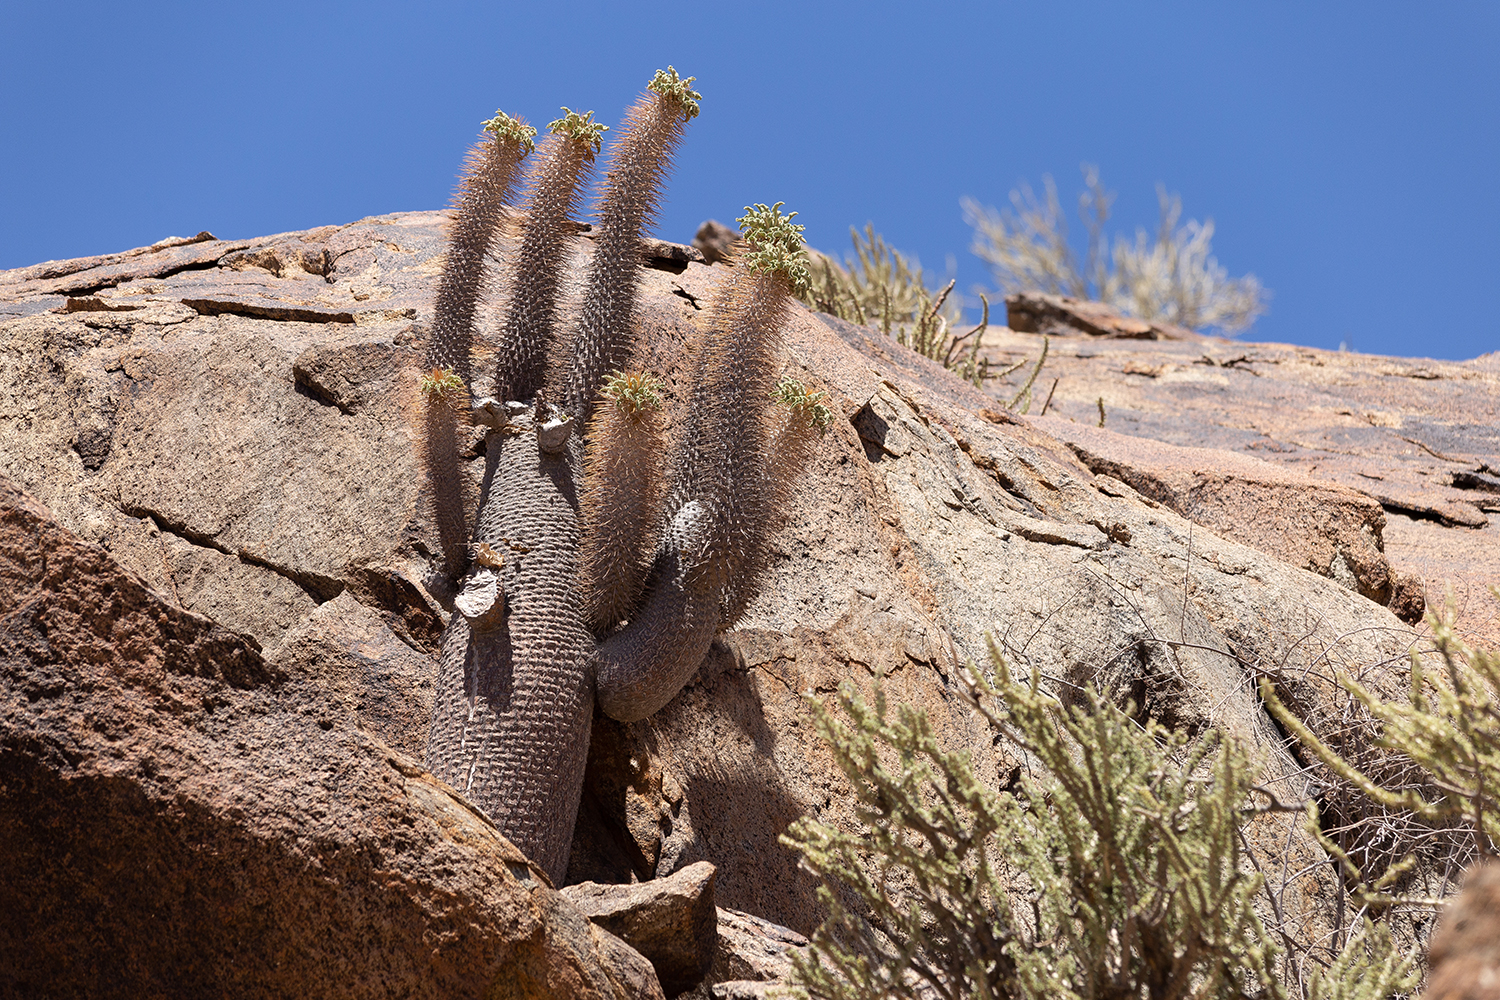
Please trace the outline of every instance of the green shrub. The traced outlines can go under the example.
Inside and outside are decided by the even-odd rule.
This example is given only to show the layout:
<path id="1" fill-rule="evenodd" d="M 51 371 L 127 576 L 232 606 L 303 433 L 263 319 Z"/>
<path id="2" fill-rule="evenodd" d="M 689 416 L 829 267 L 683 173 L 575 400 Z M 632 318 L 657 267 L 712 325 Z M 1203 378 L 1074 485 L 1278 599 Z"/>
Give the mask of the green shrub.
<path id="1" fill-rule="evenodd" d="M 890 997 L 1069 998 L 1288 997 L 1278 973 L 1283 950 L 1268 934 L 1253 904 L 1263 880 L 1242 852 L 1243 828 L 1257 812 L 1247 801 L 1256 773 L 1243 749 L 1210 729 L 1194 740 L 1132 715 L 1089 690 L 1067 707 L 1041 690 L 1037 675 L 1021 684 L 992 646 L 993 675 L 966 677 L 971 705 L 1022 764 L 1009 790 L 991 789 L 977 778 L 967 754 L 943 752 L 922 713 L 906 705 L 890 713 L 877 685 L 873 706 L 846 682 L 837 700 L 849 721 L 811 700 L 817 726 L 854 792 L 861 829 L 850 831 L 804 817 L 783 838 L 824 882 L 819 894 L 830 912 L 795 971 L 800 996 L 848 1000 Z M 1414 960 L 1395 951 L 1389 929 L 1366 921 L 1332 963 L 1306 979 L 1308 997 L 1375 1000 L 1412 987 Z"/>
<path id="2" fill-rule="evenodd" d="M 962 322 L 962 309 L 950 298 L 955 282 L 951 280 L 940 290 L 927 288 L 921 264 L 887 245 L 868 223 L 863 234 L 850 227 L 854 253 L 841 264 L 828 255 L 810 250 L 809 282 L 800 295 L 807 306 L 859 324 L 872 326 L 920 354 L 938 362 L 978 386 L 988 377 L 988 365 L 979 356 L 983 334 L 988 325 L 989 305 L 987 297 L 981 297 L 983 314 L 980 324 L 962 335 L 949 332 Z"/>

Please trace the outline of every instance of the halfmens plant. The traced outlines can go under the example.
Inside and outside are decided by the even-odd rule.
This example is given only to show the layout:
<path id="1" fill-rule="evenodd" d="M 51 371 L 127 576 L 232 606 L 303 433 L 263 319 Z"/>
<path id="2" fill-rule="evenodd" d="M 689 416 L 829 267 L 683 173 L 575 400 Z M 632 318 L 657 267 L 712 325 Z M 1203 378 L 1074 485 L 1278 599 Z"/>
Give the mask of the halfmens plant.
<path id="1" fill-rule="evenodd" d="M 817 437 L 816 402 L 787 408 L 774 401 L 781 326 L 804 262 L 799 229 L 775 209 L 752 211 L 746 224 L 751 238 L 724 272 L 707 327 L 689 349 L 693 360 L 677 427 L 668 426 L 664 384 L 636 365 L 635 300 L 643 261 L 640 241 L 685 125 L 698 113 L 700 95 L 671 68 L 657 73 L 610 145 L 610 157 L 576 319 L 568 318 L 557 294 L 577 241 L 566 218 L 598 127 L 583 115 L 559 120 L 533 167 L 519 249 L 507 273 L 508 307 L 491 395 L 471 389 L 473 421 L 485 426 L 483 485 L 455 607 L 442 649 L 426 765 L 489 815 L 505 835 L 561 885 L 566 872 L 595 706 L 621 721 L 643 718 L 672 698 L 700 664 L 712 640 L 749 602 L 779 505 L 802 468 L 771 461 L 772 449 L 786 442 L 806 450 Z"/>
<path id="2" fill-rule="evenodd" d="M 663 385 L 647 373 L 615 373 L 605 381 L 601 402 L 590 422 L 589 439 L 595 444 L 587 453 L 581 508 L 583 515 L 580 554 L 580 586 L 586 621 L 595 629 L 608 629 L 623 620 L 639 598 L 655 546 L 656 526 L 653 521 L 661 501 L 664 431 L 661 417 Z"/>

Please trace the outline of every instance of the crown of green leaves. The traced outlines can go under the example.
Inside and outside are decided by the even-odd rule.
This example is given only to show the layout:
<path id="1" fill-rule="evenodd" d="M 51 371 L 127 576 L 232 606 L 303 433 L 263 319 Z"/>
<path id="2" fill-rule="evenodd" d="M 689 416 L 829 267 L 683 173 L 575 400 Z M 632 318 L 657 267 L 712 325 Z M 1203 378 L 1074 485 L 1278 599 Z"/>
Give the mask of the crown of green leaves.
<path id="1" fill-rule="evenodd" d="M 781 272 L 795 288 L 803 288 L 808 283 L 807 255 L 801 234 L 806 227 L 790 221 L 799 213 L 781 214 L 780 209 L 784 203 L 779 202 L 769 207 L 764 204 L 745 207 L 746 214 L 736 220 L 744 239 L 751 248 L 740 256 L 740 263 L 753 271 L 764 273 Z"/>
<path id="2" fill-rule="evenodd" d="M 800 380 L 787 376 L 781 379 L 773 393 L 773 399 L 779 404 L 793 410 L 799 411 L 822 433 L 826 433 L 833 421 L 833 411 L 827 404 L 828 394 L 820 390 L 809 390 Z"/>
<path id="3" fill-rule="evenodd" d="M 493 134 L 501 141 L 513 141 L 524 147 L 527 154 L 534 149 L 534 138 L 537 133 L 535 128 L 525 124 L 497 109 L 495 117 L 483 123 L 483 129 Z"/>
<path id="4" fill-rule="evenodd" d="M 579 114 L 563 106 L 564 117 L 555 120 L 548 125 L 549 132 L 563 135 L 588 144 L 593 154 L 600 150 L 602 133 L 608 130 L 608 126 L 592 120 L 593 110 Z"/>
<path id="5" fill-rule="evenodd" d="M 665 70 L 657 70 L 654 77 L 647 85 L 648 89 L 668 99 L 677 101 L 683 108 L 685 120 L 690 120 L 698 115 L 700 110 L 701 93 L 692 90 L 690 85 L 695 81 L 696 77 L 680 78 L 674 67 L 670 66 Z"/>
<path id="6" fill-rule="evenodd" d="M 613 401 L 627 414 L 635 414 L 645 410 L 658 410 L 662 408 L 661 391 L 665 388 L 664 383 L 648 373 L 629 373 L 616 371 L 608 375 L 601 390 L 602 395 Z"/>

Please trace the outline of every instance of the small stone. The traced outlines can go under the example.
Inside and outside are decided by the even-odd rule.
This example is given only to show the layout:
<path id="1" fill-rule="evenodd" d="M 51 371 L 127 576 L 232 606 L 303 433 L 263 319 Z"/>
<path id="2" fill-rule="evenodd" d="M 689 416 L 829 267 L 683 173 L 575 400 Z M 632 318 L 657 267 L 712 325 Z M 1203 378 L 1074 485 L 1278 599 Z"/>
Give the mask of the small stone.
<path id="1" fill-rule="evenodd" d="M 498 624 L 503 616 L 503 589 L 496 569 L 484 566 L 469 574 L 460 593 L 454 603 L 455 609 L 467 619 L 475 631 L 486 631 Z"/>
<path id="2" fill-rule="evenodd" d="M 708 862 L 697 862 L 667 877 L 630 885 L 602 885 L 588 881 L 563 888 L 562 893 L 599 926 L 620 937 L 648 959 L 656 971 L 664 993 L 670 997 L 692 988 L 704 978 L 714 961 L 718 937 L 717 912 L 712 899 L 716 869 Z"/>
<path id="3" fill-rule="evenodd" d="M 717 263 L 727 257 L 733 245 L 740 235 L 737 231 L 715 220 L 710 219 L 701 224 L 694 238 L 693 244 L 702 254 L 705 261 L 710 264 Z"/>
<path id="4" fill-rule="evenodd" d="M 572 433 L 574 421 L 571 415 L 561 414 L 552 417 L 536 426 L 539 450 L 544 453 L 555 454 L 562 451 Z"/>

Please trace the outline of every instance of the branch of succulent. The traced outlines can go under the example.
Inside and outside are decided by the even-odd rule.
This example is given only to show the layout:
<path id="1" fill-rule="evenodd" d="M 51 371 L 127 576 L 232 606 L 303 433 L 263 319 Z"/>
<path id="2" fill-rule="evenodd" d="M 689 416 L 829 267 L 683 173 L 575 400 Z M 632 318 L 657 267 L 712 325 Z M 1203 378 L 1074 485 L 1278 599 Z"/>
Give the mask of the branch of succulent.
<path id="1" fill-rule="evenodd" d="M 658 210 L 662 181 L 670 170 L 675 150 L 684 136 L 686 124 L 698 115 L 701 95 L 690 88 L 695 78 L 682 79 L 670 65 L 664 72 L 659 69 L 636 104 L 627 113 L 625 124 L 610 149 L 610 167 L 597 210 L 595 250 L 586 283 L 586 291 L 572 347 L 572 366 L 554 392 L 582 422 L 587 420 L 600 382 L 605 373 L 625 367 L 628 360 L 641 255 L 639 237 Z"/>
<path id="2" fill-rule="evenodd" d="M 786 488 L 774 479 L 776 473 L 795 476 L 805 464 L 792 468 L 769 460 L 781 423 L 774 398 L 779 360 L 780 329 L 791 306 L 791 290 L 805 277 L 806 259 L 799 227 L 777 205 L 748 208 L 739 223 L 746 240 L 730 258 L 733 264 L 715 296 L 708 331 L 692 349 L 695 365 L 686 411 L 692 419 L 681 429 L 669 464 L 665 527 L 640 612 L 628 625 L 602 642 L 598 662 L 598 696 L 601 710 L 622 722 L 644 718 L 665 705 L 695 672 L 715 634 L 734 624 L 751 602 L 766 567 L 777 508 Z"/>
<path id="3" fill-rule="evenodd" d="M 585 464 L 585 481 L 580 503 L 583 525 L 580 558 L 580 586 L 586 621 L 597 630 L 612 627 L 626 617 L 639 598 L 656 544 L 656 517 L 661 495 L 663 438 L 661 383 L 648 374 L 615 373 L 607 379 L 601 395 L 612 405 L 600 405 L 587 428 L 590 444 Z"/>
<path id="4" fill-rule="evenodd" d="M 420 449 L 435 521 L 438 526 L 445 573 L 455 575 L 464 567 L 467 508 L 459 474 L 458 415 L 466 410 L 471 380 L 471 347 L 474 337 L 474 315 L 482 293 L 486 254 L 518 184 L 521 161 L 534 147 L 535 128 L 498 110 L 494 118 L 484 123 L 480 140 L 467 154 L 455 199 L 447 253 L 436 301 L 436 317 L 427 348 L 421 386 Z"/>
<path id="5" fill-rule="evenodd" d="M 531 210 L 520 246 L 508 264 L 509 305 L 501 334 L 496 381 L 497 397 L 505 399 L 530 399 L 542 386 L 546 370 L 549 333 L 557 319 L 559 286 L 567 241 L 572 233 L 571 219 L 578 200 L 580 183 L 584 181 L 599 149 L 605 125 L 592 121 L 593 111 L 577 114 L 564 107 L 565 116 L 548 124 L 548 135 L 532 162 L 527 181 L 527 199 Z"/>
<path id="6" fill-rule="evenodd" d="M 806 269 L 800 229 L 776 207 L 756 206 L 740 221 L 748 240 L 722 276 L 706 328 L 687 349 L 689 382 L 674 401 L 662 381 L 630 364 L 637 350 L 634 319 L 641 266 L 640 240 L 686 122 L 697 115 L 699 95 L 671 68 L 657 73 L 613 142 L 577 317 L 565 317 L 558 293 L 577 242 L 567 219 L 603 127 L 573 112 L 553 124 L 531 167 L 520 242 L 505 275 L 508 304 L 503 328 L 494 336 L 498 357 L 493 395 L 472 391 L 457 368 L 437 368 L 421 383 L 429 400 L 469 400 L 474 421 L 486 426 L 484 483 L 466 553 L 472 553 L 443 643 L 427 757 L 428 769 L 460 790 L 559 885 L 566 874 L 595 706 L 621 721 L 643 718 L 671 700 L 696 671 L 716 633 L 734 623 L 753 599 L 777 517 L 833 416 L 823 393 L 780 375 L 780 330 Z M 450 329 L 449 302 L 439 295 L 437 329 Z"/>

